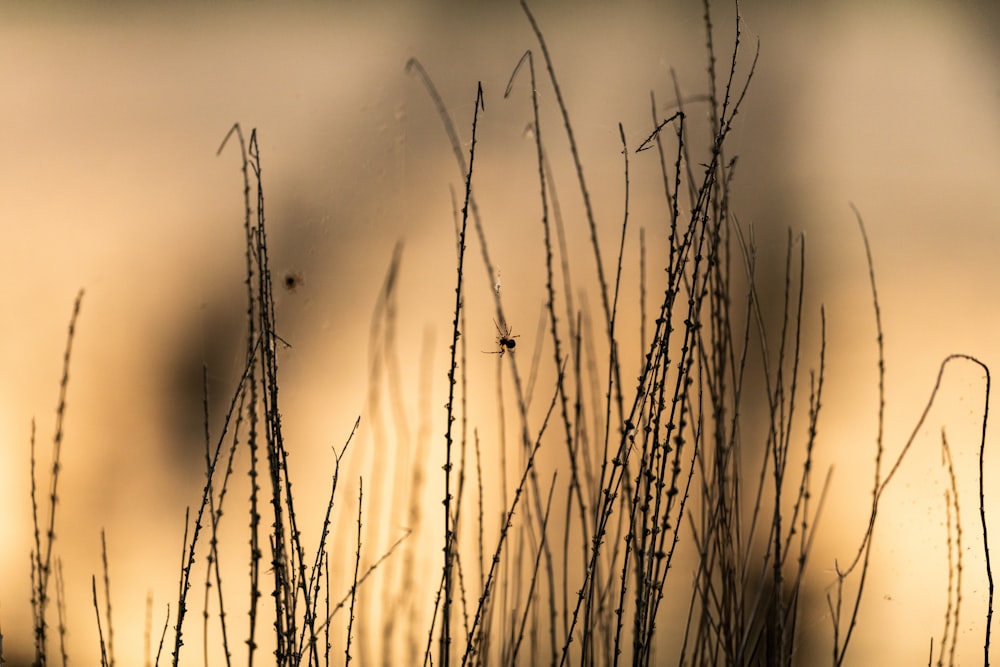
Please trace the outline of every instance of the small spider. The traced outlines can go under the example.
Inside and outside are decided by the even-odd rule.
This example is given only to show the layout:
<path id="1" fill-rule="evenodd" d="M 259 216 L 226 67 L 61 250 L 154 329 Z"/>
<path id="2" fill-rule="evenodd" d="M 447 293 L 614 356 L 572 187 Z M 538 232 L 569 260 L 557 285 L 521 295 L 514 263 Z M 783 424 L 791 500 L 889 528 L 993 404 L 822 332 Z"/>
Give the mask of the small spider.
<path id="1" fill-rule="evenodd" d="M 516 339 L 520 335 L 513 335 L 511 327 L 505 324 L 502 326 L 494 319 L 494 323 L 498 332 L 497 341 L 499 349 L 493 352 L 483 352 L 490 354 L 497 354 L 502 355 L 509 351 L 513 351 L 516 346 Z"/>

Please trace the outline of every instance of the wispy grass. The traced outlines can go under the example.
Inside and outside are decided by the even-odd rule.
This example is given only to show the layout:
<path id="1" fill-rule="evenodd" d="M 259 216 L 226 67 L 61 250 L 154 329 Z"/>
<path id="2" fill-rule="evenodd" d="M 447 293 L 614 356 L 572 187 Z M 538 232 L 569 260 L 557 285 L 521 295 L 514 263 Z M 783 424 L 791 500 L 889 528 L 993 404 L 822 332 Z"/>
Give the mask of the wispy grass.
<path id="1" fill-rule="evenodd" d="M 278 334 L 259 139 L 235 124 L 218 150 L 237 149 L 244 183 L 246 330 L 244 368 L 216 435 L 204 382 L 205 482 L 193 512 L 186 510 L 176 596 L 151 663 L 158 665 L 168 645 L 172 665 L 196 660 L 187 648 L 192 580 L 203 574 L 201 662 L 325 666 L 333 661 L 396 664 L 617 664 L 800 665 L 808 638 L 799 620 L 816 584 L 813 548 L 831 475 L 815 469 L 827 372 L 826 311 L 806 301 L 808 255 L 804 236 L 788 231 L 781 290 L 762 288 L 754 229 L 739 223 L 732 187 L 738 167 L 728 143 L 756 69 L 758 48 L 748 49 L 738 7 L 728 60 L 717 52 L 718 36 L 709 2 L 704 3 L 707 93 L 683 96 L 675 79 L 672 103 L 663 106 L 651 92 L 649 126 L 619 129 L 622 201 L 615 220 L 601 220 L 588 181 L 580 143 L 542 27 L 525 2 L 520 3 L 536 42 L 514 65 L 502 104 L 518 105 L 516 81 L 529 80 L 528 130 L 537 177 L 535 237 L 544 251 L 538 334 L 511 325 L 489 239 L 495 228 L 475 200 L 477 133 L 491 120 L 482 86 L 476 87 L 470 139 L 465 143 L 428 71 L 415 59 L 408 62 L 439 114 L 465 190 L 456 212 L 456 269 L 448 344 L 446 418 L 441 447 L 430 447 L 430 389 L 409 397 L 401 386 L 398 347 L 396 305 L 403 246 L 395 251 L 372 319 L 369 415 L 359 417 L 342 446 L 330 455 L 330 493 L 319 515 L 303 511 L 292 481 L 280 401 L 279 363 L 289 343 Z M 962 353 L 945 358 L 923 413 L 895 461 L 885 461 L 885 344 L 872 247 L 857 213 L 869 271 L 878 355 L 878 426 L 869 520 L 852 562 L 836 570 L 827 595 L 833 664 L 843 665 L 860 622 L 881 498 L 928 417 L 946 368 L 958 361 L 972 362 L 985 376 L 979 461 L 979 505 L 988 582 L 983 664 L 989 664 L 993 584 L 987 533 L 984 464 L 991 375 L 983 362 Z M 58 403 L 46 517 L 36 489 L 34 426 L 31 439 L 32 508 L 35 531 L 31 566 L 35 664 L 67 663 L 58 555 L 53 550 L 70 357 L 82 292 L 71 317 Z M 399 466 L 359 479 L 354 534 L 338 535 L 339 475 L 350 444 L 366 416 L 388 448 L 393 437 L 381 427 L 379 387 L 384 376 L 390 398 Z M 950 446 L 941 434 L 950 483 L 946 498 L 949 574 L 937 664 L 955 663 L 964 573 L 960 506 Z M 115 664 L 109 557 L 101 532 L 105 607 L 92 580 L 101 664 Z M 655 219 L 638 218 L 633 209 L 637 172 L 656 175 L 662 205 Z M 495 365 L 485 376 L 466 343 L 469 329 L 496 327 Z M 222 539 L 234 489 L 245 484 L 246 544 L 234 545 Z M 470 423 L 470 405 L 496 396 L 498 423 Z M 51 655 L 50 601 L 54 573 L 60 657 Z M 588 257 L 572 256 L 567 237 L 583 233 L 589 237 Z M 556 189 L 568 179 L 551 151 L 566 145 L 571 195 Z M 391 503 L 391 526 L 371 525 L 380 502 Z M 421 415 L 419 433 L 412 439 L 405 409 L 415 404 Z M 542 93 L 555 100 L 555 124 L 539 110 Z M 146 629 L 147 655 L 153 648 L 152 602 Z M 583 214 L 567 216 L 563 203 L 578 199 Z M 428 483 L 438 493 L 433 507 L 423 501 Z M 484 272 L 487 289 L 476 292 L 475 270 Z M 592 289 L 601 305 L 595 316 L 588 306 Z M 222 565 L 240 551 L 240 570 Z M 625 284 L 636 264 L 639 285 Z M 475 323 L 469 305 L 489 318 Z M 381 596 L 364 593 L 379 580 Z M 606 263 L 608 234 L 615 263 Z M 417 571 L 428 560 L 439 570 Z"/>

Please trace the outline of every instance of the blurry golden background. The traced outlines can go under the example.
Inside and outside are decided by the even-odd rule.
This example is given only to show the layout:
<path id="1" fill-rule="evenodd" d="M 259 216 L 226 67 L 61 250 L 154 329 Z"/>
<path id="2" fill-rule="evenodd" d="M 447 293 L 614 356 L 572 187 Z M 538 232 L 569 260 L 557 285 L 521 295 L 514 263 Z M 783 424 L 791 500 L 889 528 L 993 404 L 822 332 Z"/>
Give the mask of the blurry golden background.
<path id="1" fill-rule="evenodd" d="M 155 635 L 175 594 L 185 506 L 196 505 L 203 481 L 201 366 L 208 362 L 214 411 L 223 410 L 242 369 L 242 183 L 236 150 L 215 151 L 234 121 L 259 130 L 274 271 L 302 278 L 296 290 L 278 290 L 279 334 L 293 346 L 282 358 L 282 411 L 304 504 L 324 502 L 334 458 L 359 414 L 362 428 L 344 463 L 340 530 L 351 555 L 357 478 L 364 475 L 369 508 L 365 547 L 373 560 L 404 528 L 387 504 L 400 454 L 377 424 L 391 408 L 369 395 L 370 322 L 396 243 L 403 242 L 397 325 L 409 427 L 429 434 L 427 507 L 437 523 L 439 466 L 455 264 L 453 206 L 464 185 L 426 91 L 403 67 L 416 56 L 435 80 L 464 141 L 468 141 L 477 81 L 486 93 L 474 189 L 483 209 L 508 315 L 526 365 L 544 296 L 527 78 L 518 77 L 512 99 L 502 99 L 512 69 L 535 38 L 516 4 L 373 3 L 220 6 L 0 6 L 0 265 L 4 328 L 0 351 L 0 620 L 7 659 L 27 661 L 31 645 L 29 554 L 32 545 L 29 450 L 32 417 L 36 418 L 39 474 L 46 477 L 67 321 L 76 291 L 86 289 L 71 365 L 56 547 L 65 562 L 71 660 L 91 665 L 98 653 L 89 577 L 100 572 L 100 529 L 108 533 L 117 656 L 126 665 L 140 662 L 147 591 L 153 596 Z M 828 316 L 828 381 L 817 467 L 836 467 L 810 574 L 832 582 L 834 561 L 853 558 L 866 520 L 877 413 L 875 329 L 864 252 L 849 201 L 860 209 L 871 237 L 886 335 L 888 458 L 894 458 L 922 409 L 944 355 L 966 351 L 996 368 L 1000 234 L 1000 14 L 989 2 L 772 3 L 743 2 L 745 66 L 759 37 L 761 58 L 729 150 L 739 153 L 734 208 L 742 226 L 754 226 L 764 280 L 781 280 L 787 230 L 807 231 L 807 326 L 816 331 L 821 302 Z M 923 664 L 942 623 L 947 577 L 940 429 L 947 426 L 961 476 L 967 555 L 960 662 L 979 660 L 986 591 L 974 491 L 981 372 L 958 365 L 947 373 L 943 397 L 886 497 L 852 664 Z M 607 261 L 612 260 L 621 219 L 622 171 L 619 121 L 633 147 L 650 133 L 649 92 L 673 99 L 672 67 L 686 96 L 706 92 L 704 38 L 700 3 L 539 3 L 535 10 L 555 62 L 587 170 Z M 477 352 L 496 348 L 487 275 L 470 268 L 467 339 L 486 378 L 497 359 Z M 800 622 L 826 656 L 829 628 L 819 588 L 818 601 Z M 551 93 L 541 93 L 554 159 L 568 164 Z M 635 182 L 636 229 L 660 203 L 654 185 Z M 716 6 L 718 49 L 727 58 L 732 48 L 732 6 Z M 487 383 L 469 418 L 493 432 L 494 387 Z M 580 213 L 579 197 L 567 179 L 562 203 L 567 220 Z M 592 262 L 583 225 L 569 231 L 579 256 Z M 362 659 L 379 655 L 377 632 L 359 640 Z M 234 543 L 242 549 L 245 518 L 233 506 Z M 426 573 L 439 568 L 440 547 L 423 548 Z M 987 502 L 1000 470 L 987 455 Z M 675 584 L 685 600 L 690 580 L 680 571 Z M 189 660 L 200 661 L 198 642 L 191 638 Z M 378 618 L 377 594 L 363 612 Z M 637 241 L 627 242 L 634 272 Z"/>

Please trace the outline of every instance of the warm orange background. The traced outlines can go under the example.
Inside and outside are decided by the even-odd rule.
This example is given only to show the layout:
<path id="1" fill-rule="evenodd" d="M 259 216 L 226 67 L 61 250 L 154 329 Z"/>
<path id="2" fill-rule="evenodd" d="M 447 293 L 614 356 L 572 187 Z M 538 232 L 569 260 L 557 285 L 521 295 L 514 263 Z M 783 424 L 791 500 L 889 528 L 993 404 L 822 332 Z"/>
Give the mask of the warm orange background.
<path id="1" fill-rule="evenodd" d="M 283 10 L 232 7 L 0 9 L 0 299 L 5 317 L 0 356 L 0 618 L 8 659 L 30 648 L 29 553 L 31 546 L 28 451 L 31 417 L 37 418 L 40 475 L 46 473 L 65 332 L 74 294 L 86 288 L 71 370 L 57 547 L 65 560 L 72 660 L 89 665 L 98 653 L 88 577 L 100 569 L 100 528 L 109 535 L 118 660 L 127 665 L 141 660 L 146 591 L 153 593 L 155 628 L 174 597 L 185 506 L 196 503 L 202 484 L 200 366 L 207 361 L 219 397 L 230 391 L 241 370 L 242 188 L 236 151 L 214 152 L 233 121 L 259 129 L 275 272 L 300 274 L 304 284 L 278 296 L 279 333 L 294 346 L 283 359 L 283 409 L 304 504 L 323 502 L 333 459 L 359 413 L 363 424 L 343 470 L 340 532 L 352 552 L 356 481 L 365 476 L 372 559 L 399 535 L 403 519 L 391 513 L 393 431 L 380 435 L 368 393 L 369 321 L 395 243 L 404 240 L 398 331 L 409 427 L 431 429 L 428 501 L 437 537 L 438 481 L 454 260 L 452 195 L 463 186 L 426 93 L 403 65 L 416 55 L 435 78 L 466 142 L 477 80 L 486 92 L 476 186 L 524 368 L 544 297 L 532 144 L 522 132 L 529 118 L 527 78 L 519 77 L 512 100 L 501 99 L 511 70 L 534 39 L 517 6 L 475 11 L 449 5 L 318 6 L 310 3 Z M 1000 162 L 1000 16 L 984 2 L 949 11 L 942 3 L 842 3 L 835 8 L 745 2 L 747 55 L 761 38 L 759 68 L 730 149 L 740 153 L 735 208 L 742 225 L 754 224 L 763 265 L 782 268 L 786 227 L 808 231 L 807 324 L 816 332 L 821 302 L 827 307 L 829 375 L 820 444 L 822 469 L 834 464 L 834 483 L 811 571 L 820 587 L 832 581 L 833 560 L 852 557 L 865 520 L 877 409 L 875 333 L 864 253 L 849 201 L 865 215 L 878 273 L 888 368 L 887 444 L 894 457 L 921 410 L 945 354 L 963 351 L 997 363 Z M 852 664 L 922 664 L 942 624 L 947 576 L 939 432 L 946 425 L 962 478 L 966 554 L 961 663 L 979 660 L 985 587 L 973 493 L 982 377 L 972 366 L 956 366 L 946 375 L 945 395 L 887 499 Z M 573 116 L 604 237 L 606 262 L 612 259 L 621 217 L 621 161 L 617 122 L 622 122 L 633 147 L 649 133 L 649 91 L 671 98 L 670 66 L 688 95 L 705 92 L 700 7 L 654 11 L 648 3 L 537 7 Z M 468 340 L 484 398 L 469 416 L 494 437 L 493 358 L 478 354 L 495 346 L 488 278 L 474 262 L 468 289 Z M 567 220 L 580 211 L 548 87 L 542 97 L 554 163 L 565 173 L 562 197 Z M 654 229 L 658 190 L 637 175 L 633 225 Z M 825 649 L 830 626 L 821 604 L 804 612 L 801 624 Z M 593 272 L 587 234 L 578 226 L 571 233 L 581 277 Z M 718 7 L 720 50 L 731 48 L 731 9 Z M 424 399 L 420 377 L 425 348 L 430 350 L 432 393 Z M 233 506 L 234 540 L 242 549 L 244 516 Z M 436 572 L 439 549 L 433 542 L 421 571 Z M 200 643 L 191 636 L 189 660 L 200 661 Z M 689 583 L 683 573 L 675 583 L 686 600 Z M 816 363 L 815 335 L 804 362 Z M 988 480 L 1000 472 L 988 456 Z M 635 267 L 635 235 L 627 245 Z"/>

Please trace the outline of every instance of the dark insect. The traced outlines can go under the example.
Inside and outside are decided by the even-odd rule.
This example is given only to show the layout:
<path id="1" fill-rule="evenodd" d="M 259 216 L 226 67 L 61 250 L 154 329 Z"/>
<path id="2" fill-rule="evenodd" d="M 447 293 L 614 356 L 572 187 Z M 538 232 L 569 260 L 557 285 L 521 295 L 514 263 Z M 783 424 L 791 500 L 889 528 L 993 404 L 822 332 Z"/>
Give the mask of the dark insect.
<path id="1" fill-rule="evenodd" d="M 498 332 L 497 342 L 499 349 L 494 352 L 485 352 L 488 353 L 502 355 L 508 351 L 513 351 L 516 346 L 516 339 L 520 335 L 513 335 L 511 327 L 505 324 L 502 326 L 494 319 L 494 323 Z"/>
<path id="2" fill-rule="evenodd" d="M 295 292 L 304 282 L 300 273 L 293 271 L 288 271 L 283 278 L 283 285 L 285 289 L 291 292 Z"/>

